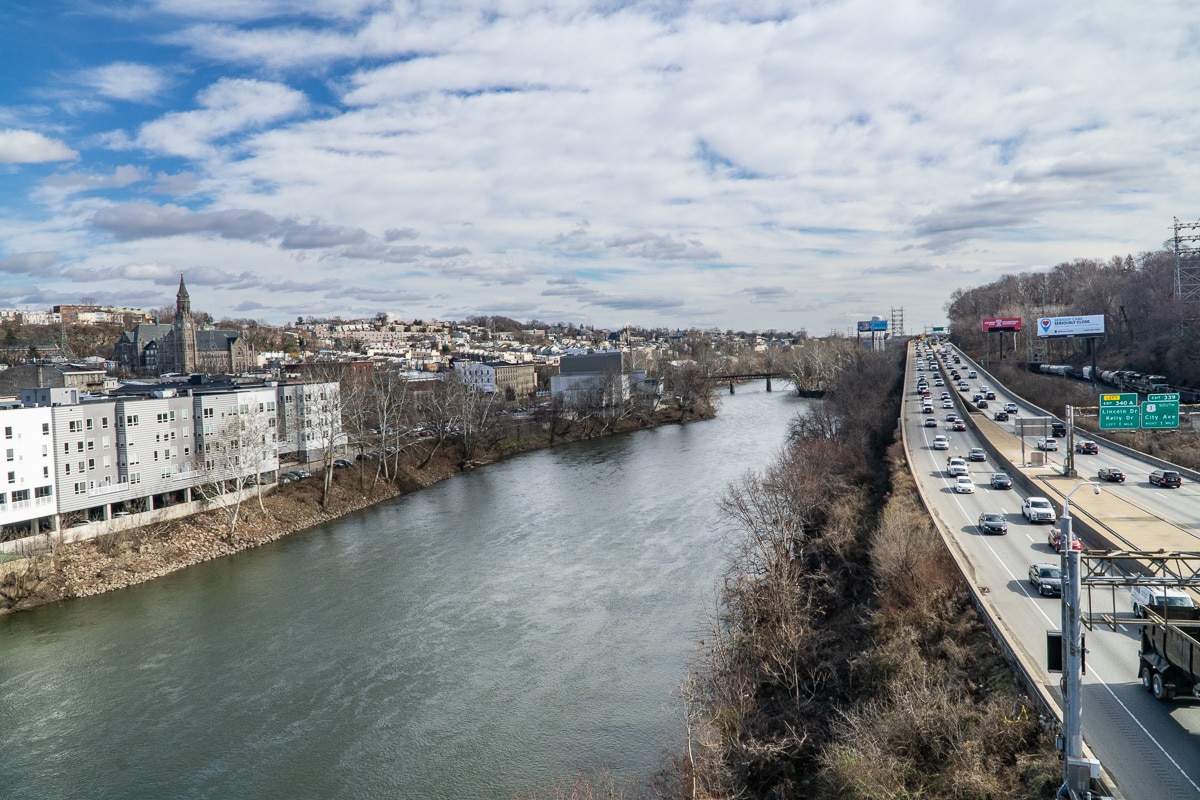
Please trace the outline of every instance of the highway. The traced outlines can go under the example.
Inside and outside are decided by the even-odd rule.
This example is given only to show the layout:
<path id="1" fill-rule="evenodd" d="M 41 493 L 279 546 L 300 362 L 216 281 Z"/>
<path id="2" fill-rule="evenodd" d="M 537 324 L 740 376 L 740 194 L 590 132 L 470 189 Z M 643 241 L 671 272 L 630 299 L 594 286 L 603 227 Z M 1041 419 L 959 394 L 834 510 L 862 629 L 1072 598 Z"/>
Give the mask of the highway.
<path id="1" fill-rule="evenodd" d="M 1061 600 L 1041 597 L 1026 579 L 1031 563 L 1058 563 L 1059 557 L 1046 541 L 1051 525 L 1027 523 L 1021 513 L 1021 491 L 991 489 L 988 482 L 993 471 L 1018 472 L 1022 447 L 1010 423 L 993 423 L 990 414 L 1006 402 L 1018 402 L 1025 417 L 1035 412 L 981 374 L 964 393 L 953 387 L 945 371 L 946 388 L 931 385 L 936 413 L 923 415 L 915 387 L 918 373 L 910 356 L 905 384 L 904 422 L 912 469 L 920 482 L 932 511 L 970 564 L 967 579 L 975 585 L 1021 659 L 1056 698 L 1059 676 L 1046 673 L 1046 630 L 1061 628 Z M 1200 699 L 1184 699 L 1165 704 L 1154 699 L 1137 678 L 1138 627 L 1122 623 L 1116 631 L 1096 629 L 1086 632 L 1087 670 L 1084 680 L 1084 738 L 1126 798 L 1200 798 Z M 1102 449 L 1098 456 L 1077 456 L 1078 479 L 1062 477 L 1062 452 L 1050 466 L 1021 468 L 1061 509 L 1061 498 L 1085 480 L 1094 480 L 1099 466 L 1118 466 L 1129 476 L 1125 484 L 1104 484 L 1098 497 L 1086 486 L 1070 498 L 1074 517 L 1090 516 L 1122 538 L 1115 545 L 1122 548 L 1200 550 L 1200 486 L 1186 480 L 1181 489 L 1161 490 L 1145 482 L 1152 466 Z M 985 435 L 994 449 L 1017 464 L 967 462 L 976 486 L 975 494 L 957 494 L 945 469 L 947 455 L 965 456 Z M 945 422 L 947 414 L 965 415 L 968 402 L 982 382 L 998 394 L 986 412 L 974 412 L 967 431 L 951 432 Z M 1127 592 L 1103 590 L 1093 597 L 1094 611 L 1116 612 L 1118 619 L 1133 620 Z M 982 535 L 976 528 L 977 517 L 984 511 L 1003 513 L 1009 524 L 1008 535 Z M 936 434 L 950 436 L 950 451 L 932 449 L 932 443 Z M 938 396 L 950 390 L 956 408 L 943 410 Z M 1027 437 L 1025 454 L 1028 459 L 1037 437 Z M 924 425 L 930 415 L 939 420 L 936 429 Z"/>

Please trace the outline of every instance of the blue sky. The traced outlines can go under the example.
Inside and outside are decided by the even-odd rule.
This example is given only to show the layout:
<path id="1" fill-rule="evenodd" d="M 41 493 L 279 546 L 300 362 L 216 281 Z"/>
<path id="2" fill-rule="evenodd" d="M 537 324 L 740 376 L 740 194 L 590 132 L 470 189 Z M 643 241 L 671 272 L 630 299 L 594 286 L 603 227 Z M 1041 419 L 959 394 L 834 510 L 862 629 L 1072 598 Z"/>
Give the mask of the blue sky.
<path id="1" fill-rule="evenodd" d="M 83 300 L 151 308 L 171 303 L 182 271 L 197 310 L 271 322 L 326 315 L 453 319 L 481 313 L 596 324 L 806 330 L 819 336 L 902 306 L 909 331 L 940 324 L 951 291 L 1080 257 L 1102 258 L 1157 249 L 1169 238 L 1172 218 L 1200 219 L 1200 20 L 1190 2 L 976 3 L 746 0 L 738 2 L 275 0 L 5 0 L 0 18 L 0 307 L 37 308 Z"/>

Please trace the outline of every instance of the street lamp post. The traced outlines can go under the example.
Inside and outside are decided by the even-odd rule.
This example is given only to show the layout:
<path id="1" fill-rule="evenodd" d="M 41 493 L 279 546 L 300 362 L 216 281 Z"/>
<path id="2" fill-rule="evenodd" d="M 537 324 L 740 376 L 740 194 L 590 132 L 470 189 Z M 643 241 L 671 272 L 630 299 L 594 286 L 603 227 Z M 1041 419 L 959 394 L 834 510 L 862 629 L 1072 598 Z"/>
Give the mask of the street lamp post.
<path id="1" fill-rule="evenodd" d="M 1064 708 L 1063 731 L 1063 785 L 1059 791 L 1059 798 L 1082 798 L 1088 794 L 1093 767 L 1092 762 L 1084 759 L 1082 729 L 1082 669 L 1084 652 L 1080 603 L 1081 588 L 1080 555 L 1074 546 L 1075 538 L 1070 510 L 1070 497 L 1083 486 L 1092 486 L 1094 494 L 1100 494 L 1101 485 L 1093 481 L 1086 481 L 1079 484 L 1067 494 L 1064 500 L 1064 511 L 1060 521 L 1060 553 L 1063 581 L 1061 610 L 1063 635 L 1066 652 L 1063 661 L 1063 676 L 1062 683 Z"/>

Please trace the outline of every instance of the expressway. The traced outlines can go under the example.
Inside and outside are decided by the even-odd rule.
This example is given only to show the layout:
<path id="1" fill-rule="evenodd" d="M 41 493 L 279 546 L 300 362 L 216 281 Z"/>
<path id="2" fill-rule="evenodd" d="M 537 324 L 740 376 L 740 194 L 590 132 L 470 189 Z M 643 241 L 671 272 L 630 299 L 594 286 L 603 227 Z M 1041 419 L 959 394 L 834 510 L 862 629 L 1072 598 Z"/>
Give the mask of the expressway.
<path id="1" fill-rule="evenodd" d="M 1046 541 L 1050 526 L 1029 524 L 1021 514 L 1021 491 L 990 488 L 992 472 L 1023 473 L 1061 508 L 1061 498 L 1085 480 L 1092 480 L 1099 466 L 1119 466 L 1129 476 L 1126 484 L 1105 484 L 1099 497 L 1086 487 L 1070 498 L 1074 517 L 1091 517 L 1125 548 L 1200 550 L 1200 487 L 1186 480 L 1182 489 L 1164 490 L 1149 487 L 1144 478 L 1153 467 L 1102 449 L 1098 456 L 1077 456 L 1078 478 L 1063 478 L 1061 461 L 1040 467 L 1021 466 L 1021 442 L 1010 423 L 993 423 L 990 413 L 1007 402 L 1020 403 L 981 372 L 965 393 L 954 388 L 945 372 L 946 388 L 932 385 L 932 371 L 916 372 L 916 349 L 910 353 L 902 414 L 911 465 L 933 515 L 968 564 L 968 577 L 1023 663 L 1052 696 L 1059 698 L 1058 675 L 1046 672 L 1046 631 L 1061 628 L 1061 601 L 1056 597 L 1041 597 L 1026 578 L 1031 563 L 1058 563 L 1059 557 Z M 1083 691 L 1084 738 L 1125 798 L 1200 798 L 1200 700 L 1185 699 L 1166 704 L 1155 700 L 1137 678 L 1138 627 L 1125 623 L 1112 630 L 1097 628 L 1086 632 L 1087 666 Z M 967 462 L 976 486 L 974 494 L 957 494 L 946 468 L 948 455 L 965 457 L 970 448 L 983 445 L 985 437 L 991 451 L 1010 463 L 996 463 L 994 454 L 985 462 Z M 950 431 L 945 422 L 947 414 L 968 415 L 969 400 L 983 382 L 998 394 L 986 412 L 973 412 L 967 431 Z M 1127 591 L 1103 591 L 1093 598 L 1093 611 L 1115 612 L 1119 622 L 1133 621 Z M 1001 512 L 1008 522 L 1008 535 L 982 535 L 975 524 L 982 512 Z M 915 390 L 918 375 L 930 376 L 936 413 L 924 414 Z M 949 436 L 949 450 L 933 450 L 934 435 Z M 950 390 L 954 409 L 941 409 L 939 395 Z M 1027 460 L 1037 437 L 1028 437 L 1024 452 Z M 938 427 L 925 427 L 930 416 L 938 420 Z M 1036 411 L 1022 404 L 1023 415 L 1030 416 Z"/>

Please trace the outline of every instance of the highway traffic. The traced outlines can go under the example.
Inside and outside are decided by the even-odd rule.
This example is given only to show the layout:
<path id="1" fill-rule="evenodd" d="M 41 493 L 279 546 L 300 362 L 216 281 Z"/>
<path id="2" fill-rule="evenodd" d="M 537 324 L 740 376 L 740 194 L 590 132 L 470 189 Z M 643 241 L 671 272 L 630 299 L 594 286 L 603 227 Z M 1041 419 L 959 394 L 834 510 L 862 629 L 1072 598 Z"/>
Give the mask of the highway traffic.
<path id="1" fill-rule="evenodd" d="M 940 371 L 946 387 L 933 386 L 934 364 L 926 357 L 923 371 L 917 369 L 918 349 L 909 361 L 903 416 L 912 469 L 923 486 L 930 508 L 971 566 L 967 579 L 976 586 L 1001 628 L 1009 632 L 1011 644 L 1045 687 L 1057 697 L 1059 675 L 1046 672 L 1046 631 L 1061 629 L 1061 600 L 1056 596 L 1045 596 L 1029 582 L 1031 564 L 1059 565 L 1059 556 L 1047 540 L 1055 524 L 1031 524 L 1023 515 L 1021 489 L 992 488 L 992 474 L 1022 472 L 1037 485 L 1053 486 L 1062 494 L 1095 477 L 1101 467 L 1118 467 L 1128 476 L 1125 483 L 1103 483 L 1104 509 L 1126 509 L 1105 515 L 1089 487 L 1071 496 L 1072 511 L 1078 516 L 1083 506 L 1119 538 L 1119 548 L 1156 549 L 1162 544 L 1137 541 L 1139 525 L 1124 523 L 1123 517 L 1156 517 L 1173 522 L 1172 530 L 1193 544 L 1181 549 L 1200 550 L 1200 486 L 1187 480 L 1179 490 L 1150 487 L 1145 478 L 1155 466 L 1101 447 L 1097 455 L 1075 454 L 1078 478 L 1062 478 L 1064 452 L 1050 453 L 1050 465 L 1020 468 L 1021 445 L 1012 420 L 995 422 L 992 413 L 1010 402 L 1018 405 L 1017 419 L 1042 414 L 1008 393 L 964 357 L 960 373 L 977 372 L 964 392 L 950 379 L 946 363 Z M 1200 797 L 1200 700 L 1184 699 L 1168 704 L 1154 699 L 1138 679 L 1138 629 L 1133 619 L 1127 590 L 1093 591 L 1093 610 L 1114 613 L 1120 623 L 1115 631 L 1097 628 L 1086 633 L 1086 672 L 1083 691 L 1085 739 L 1126 798 Z M 963 458 L 974 492 L 954 489 L 959 477 L 948 471 L 948 458 Z M 1007 525 L 1007 534 L 983 533 L 979 516 L 988 512 L 1001 514 Z M 924 412 L 915 384 L 919 375 L 928 376 L 935 411 Z M 985 411 L 975 410 L 971 399 L 983 384 L 997 395 Z M 986 429 L 994 440 L 985 461 L 969 460 L 970 451 L 985 444 L 978 431 Z M 954 430 L 946 415 L 971 416 L 966 430 Z M 1026 435 L 1024 453 L 1028 459 L 1043 433 Z M 942 408 L 941 392 L 950 391 L 953 408 Z M 996 452 L 1011 457 L 1015 464 L 996 463 Z M 1061 498 L 1048 490 L 1046 494 L 1061 506 Z M 948 438 L 935 446 L 936 435 Z"/>

